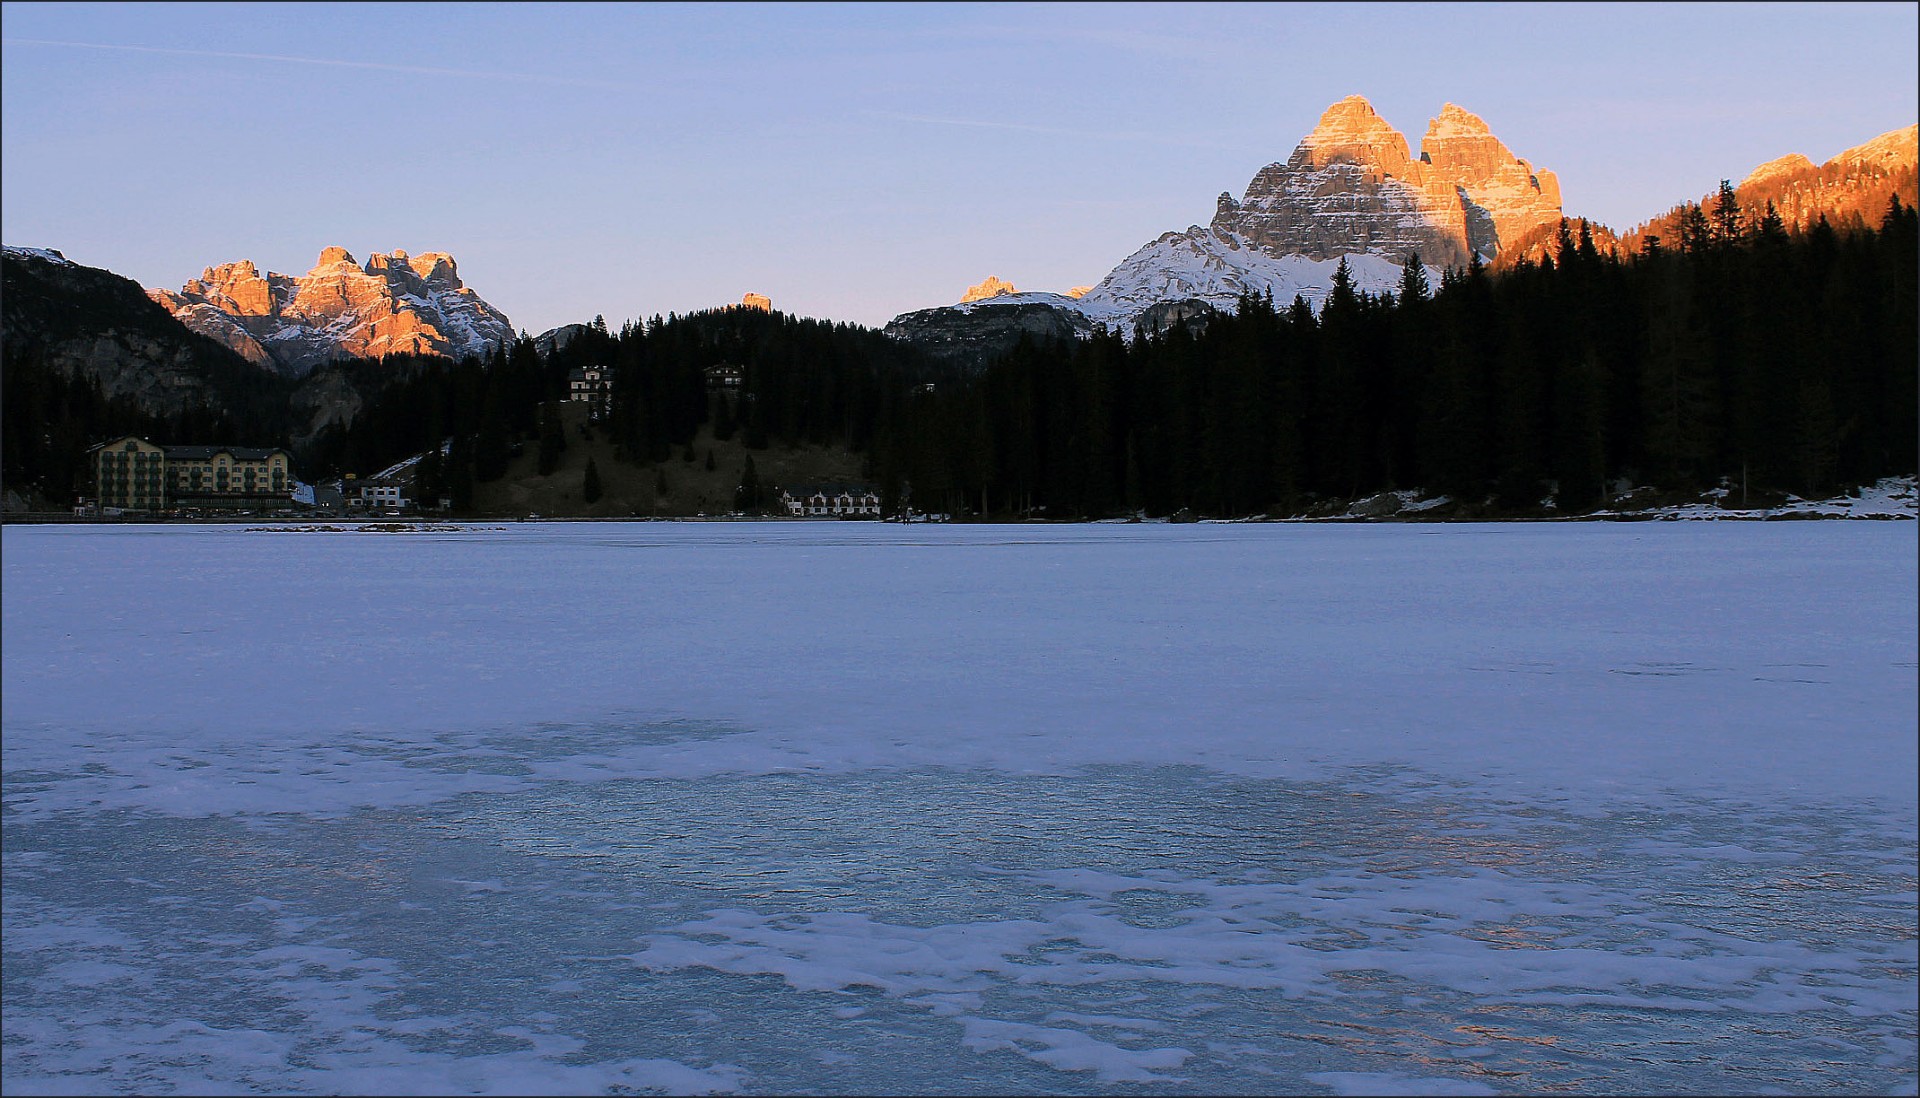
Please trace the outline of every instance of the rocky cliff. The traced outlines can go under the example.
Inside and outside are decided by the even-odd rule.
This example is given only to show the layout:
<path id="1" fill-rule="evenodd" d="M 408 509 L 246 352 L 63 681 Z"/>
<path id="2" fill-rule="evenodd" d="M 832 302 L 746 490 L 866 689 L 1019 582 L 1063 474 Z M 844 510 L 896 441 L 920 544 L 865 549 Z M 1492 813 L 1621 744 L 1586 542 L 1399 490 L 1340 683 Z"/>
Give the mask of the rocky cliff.
<path id="1" fill-rule="evenodd" d="M 960 300 L 962 304 L 1018 293 L 1013 284 L 990 275 L 983 281 L 969 288 Z"/>
<path id="2" fill-rule="evenodd" d="M 1404 136 L 1378 115 L 1365 97 L 1351 96 L 1330 106 L 1285 162 L 1272 163 L 1257 171 L 1240 198 L 1222 192 L 1210 224 L 1164 234 L 1126 259 L 1081 299 L 1083 309 L 1096 319 L 1128 321 L 1155 301 L 1192 297 L 1229 309 L 1242 291 L 1271 292 L 1281 302 L 1299 294 L 1314 303 L 1325 296 L 1338 260 L 1345 256 L 1358 284 L 1369 290 L 1392 289 L 1407 258 L 1415 254 L 1431 268 L 1465 264 L 1472 253 L 1490 261 L 1510 242 L 1557 223 L 1562 215 L 1558 178 L 1512 153 L 1477 115 L 1449 103 L 1430 121 L 1416 157 Z"/>
<path id="3" fill-rule="evenodd" d="M 1062 341 L 1091 334 L 1092 326 L 1084 314 L 1071 307 L 1074 300 L 1058 294 L 1005 294 L 974 302 L 907 313 L 895 318 L 883 329 L 886 335 L 918 346 L 939 363 L 966 368 L 976 367 L 1014 348 L 1023 336 L 1036 341 Z"/>
<path id="4" fill-rule="evenodd" d="M 1920 165 L 1920 124 L 1888 132 L 1817 164 L 1798 152 L 1768 161 L 1754 168 L 1734 189 L 1737 203 L 1748 218 L 1762 216 L 1771 201 L 1787 232 L 1808 230 L 1823 216 L 1837 229 L 1861 223 L 1878 227 L 1891 199 L 1897 197 L 1907 206 L 1920 205 L 1920 186 L 1916 186 L 1916 172 Z M 1683 206 L 1634 229 L 1622 241 L 1622 247 L 1637 251 L 1651 233 L 1670 245 L 1677 240 L 1678 219 Z M 1712 210 L 1718 194 L 1703 195 L 1697 204 Z"/>
<path id="5" fill-rule="evenodd" d="M 1505 147 L 1480 117 L 1449 103 L 1430 121 L 1418 152 L 1359 95 L 1332 104 L 1287 159 L 1258 170 L 1240 197 L 1221 193 L 1209 224 L 1163 234 L 1127 257 L 1096 285 L 1063 295 L 1023 293 L 994 277 L 970 289 L 959 306 L 904 315 L 887 328 L 907 339 L 964 341 L 957 333 L 976 330 L 987 321 L 957 309 L 1046 306 L 1079 316 L 1074 326 L 1161 327 L 1169 310 L 1148 311 L 1168 302 L 1197 302 L 1230 311 L 1244 292 L 1268 293 L 1284 304 L 1297 295 L 1316 305 L 1330 292 L 1334 271 L 1344 259 L 1359 289 L 1381 292 L 1397 287 L 1404 263 L 1416 253 L 1436 284 L 1442 267 L 1466 263 L 1472 253 L 1490 261 L 1512 242 L 1538 239 L 1562 218 L 1558 180 Z"/>
<path id="6" fill-rule="evenodd" d="M 511 340 L 513 333 L 508 319 L 461 282 L 454 259 L 443 253 L 376 253 L 362 266 L 344 248 L 328 247 L 308 273 L 298 278 L 261 270 L 246 260 L 208 268 L 178 291 L 150 290 L 149 295 L 189 328 L 224 345 L 251 361 L 299 378 L 332 359 L 406 353 L 458 357 L 484 354 Z"/>
<path id="7" fill-rule="evenodd" d="M 29 357 L 63 377 L 82 377 L 97 383 L 105 397 L 128 399 L 150 414 L 173 417 L 193 408 L 244 413 L 284 400 L 287 382 L 179 325 L 134 282 L 108 271 L 71 262 L 57 251 L 7 247 L 0 264 L 0 300 L 5 306 L 0 328 L 10 361 L 15 355 Z"/>

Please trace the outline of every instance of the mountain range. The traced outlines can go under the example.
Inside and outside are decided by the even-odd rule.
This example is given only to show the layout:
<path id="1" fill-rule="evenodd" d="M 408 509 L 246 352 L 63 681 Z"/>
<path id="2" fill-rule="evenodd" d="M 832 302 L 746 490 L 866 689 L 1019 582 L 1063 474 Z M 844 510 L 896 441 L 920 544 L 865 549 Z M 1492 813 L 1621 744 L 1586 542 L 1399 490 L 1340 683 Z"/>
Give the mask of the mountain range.
<path id="1" fill-rule="evenodd" d="M 1496 268 L 1550 249 L 1564 213 L 1556 175 L 1513 153 L 1477 114 L 1448 103 L 1429 121 L 1417 152 L 1361 95 L 1333 103 L 1287 158 L 1258 169 L 1239 196 L 1220 193 L 1210 222 L 1164 233 L 1120 261 L 1099 282 L 1060 293 L 1023 291 L 990 276 L 956 303 L 900 314 L 886 332 L 951 364 L 977 365 L 1022 338 L 1063 339 L 1086 336 L 1099 326 L 1125 331 L 1201 324 L 1249 292 L 1319 304 L 1342 263 L 1361 291 L 1393 291 L 1415 254 L 1436 283 L 1442 269 L 1478 258 Z M 125 396 L 166 415 L 197 402 L 220 403 L 236 361 L 291 383 L 296 436 L 352 419 L 369 383 L 325 367 L 340 360 L 403 354 L 459 357 L 486 354 L 512 340 L 509 319 L 462 282 L 454 258 L 444 253 L 374 253 L 363 265 L 343 248 L 328 247 L 304 276 L 264 272 L 245 259 L 209 267 L 177 290 L 149 289 L 42 249 L 6 249 L 5 334 L 9 345 L 31 345 L 58 374 L 90 377 L 110 396 Z M 1909 126 L 1856 146 L 1819 165 L 1796 153 L 1758 166 L 1736 188 L 1742 209 L 1755 213 L 1771 200 L 1788 229 L 1804 229 L 1820 216 L 1877 223 L 1891 195 L 1913 205 L 1920 127 Z M 1670 237 L 1682 206 L 1618 238 L 1603 226 L 1589 226 L 1599 245 L 1636 249 L 1648 234 Z M 565 339 L 563 328 L 535 340 L 544 356 Z M 215 355 L 206 340 L 232 354 Z"/>
<path id="2" fill-rule="evenodd" d="M 1449 102 L 1430 120 L 1417 153 L 1365 98 L 1356 94 L 1331 105 L 1285 161 L 1258 170 L 1239 199 L 1223 191 L 1210 223 L 1164 233 L 1125 258 L 1094 286 L 1067 293 L 1023 292 L 995 276 L 969 289 L 958 303 L 900 314 L 885 330 L 953 362 L 976 362 L 1011 347 L 1021 336 L 1083 335 L 1097 325 L 1154 330 L 1235 306 L 1242 293 L 1269 293 L 1283 305 L 1297 295 L 1316 308 L 1330 291 L 1335 270 L 1344 262 L 1357 289 L 1376 293 L 1396 290 L 1406 262 L 1416 254 L 1436 284 L 1443 268 L 1478 259 L 1496 268 L 1548 252 L 1564 214 L 1557 176 L 1509 150 L 1478 115 Z M 1755 168 L 1738 190 L 1742 209 L 1757 211 L 1774 198 L 1788 229 L 1806 229 L 1822 212 L 1834 220 L 1855 213 L 1876 224 L 1892 194 L 1914 204 L 1917 127 L 1907 127 L 1848 150 L 1819 167 L 1798 153 Z M 1588 225 L 1597 244 L 1635 247 L 1644 234 L 1666 225 L 1658 219 L 1621 239 L 1603 226 Z"/>
<path id="3" fill-rule="evenodd" d="M 248 259 L 206 268 L 199 279 L 188 281 L 179 291 L 149 290 L 148 294 L 187 327 L 228 347 L 244 358 L 296 378 L 335 358 L 427 353 L 447 357 L 483 355 L 513 338 L 509 319 L 462 283 L 453 257 L 443 253 L 375 253 L 361 266 L 345 248 L 327 247 L 304 277 L 262 272 Z"/>

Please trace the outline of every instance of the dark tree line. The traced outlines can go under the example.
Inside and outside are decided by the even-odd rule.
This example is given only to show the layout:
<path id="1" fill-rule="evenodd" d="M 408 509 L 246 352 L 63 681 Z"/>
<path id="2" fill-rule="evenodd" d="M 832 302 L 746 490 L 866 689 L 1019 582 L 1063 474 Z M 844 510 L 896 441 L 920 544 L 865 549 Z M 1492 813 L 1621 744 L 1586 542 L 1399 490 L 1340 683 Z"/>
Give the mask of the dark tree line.
<path id="1" fill-rule="evenodd" d="M 470 509 L 474 485 L 499 478 L 522 446 L 537 445 L 542 469 L 555 469 L 566 441 L 550 403 L 565 398 L 570 371 L 597 365 L 614 377 L 604 430 L 622 461 L 643 465 L 687 457 L 701 428 L 754 449 L 810 444 L 862 452 L 888 507 L 1003 516 L 1093 517 L 1131 513 L 1234 516 L 1303 512 L 1318 503 L 1410 487 L 1451 495 L 1473 513 L 1531 511 L 1548 497 L 1564 512 L 1598 507 L 1618 481 L 1692 491 L 1727 481 L 1759 491 L 1818 495 L 1916 468 L 1918 218 L 1895 200 L 1876 228 L 1787 230 L 1772 208 L 1745 211 L 1729 185 L 1713 201 L 1681 210 L 1669 241 L 1648 233 L 1630 255 L 1598 246 L 1584 223 L 1565 222 L 1543 258 L 1496 274 L 1475 263 L 1429 284 L 1415 256 L 1395 294 L 1361 293 L 1342 268 L 1322 309 L 1247 295 L 1234 313 L 1128 340 L 1115 332 L 1053 345 L 1028 342 L 972 374 L 941 371 L 914 349 L 870 329 L 736 307 L 608 327 L 599 317 L 543 356 L 525 335 L 485 359 L 394 358 L 333 364 L 367 400 L 349 426 L 322 431 L 296 454 L 307 478 L 374 470 L 424 451 L 420 489 Z M 61 495 L 89 444 L 121 431 L 176 441 L 252 441 L 236 421 L 203 414 L 163 423 L 38 366 L 28 349 L 7 347 L 6 469 Z M 706 370 L 724 364 L 741 368 L 741 385 L 714 392 Z"/>
<path id="2" fill-rule="evenodd" d="M 38 496 L 43 504 L 61 509 L 94 490 L 86 472 L 90 447 L 129 433 L 170 444 L 278 446 L 286 433 L 285 384 L 265 374 L 229 385 L 226 394 L 239 405 L 232 411 L 191 406 L 171 415 L 152 412 L 130 397 L 108 397 L 97 382 L 83 374 L 68 375 L 49 364 L 43 345 L 32 339 L 9 339 L 0 353 L 0 463 L 9 489 Z"/>
<path id="3" fill-rule="evenodd" d="M 640 466 L 690 456 L 697 431 L 708 425 L 717 440 L 739 439 L 750 449 L 809 444 L 867 451 L 910 385 L 932 375 L 917 352 L 869 329 L 738 307 L 630 322 L 614 333 L 601 318 L 571 331 L 543 356 L 525 335 L 488 358 L 460 361 L 407 356 L 340 364 L 357 387 L 375 394 L 347 426 L 333 426 L 300 450 L 301 466 L 319 475 L 378 469 L 425 451 L 419 474 L 421 495 L 444 494 L 458 511 L 472 507 L 473 485 L 499 479 L 524 446 L 534 444 L 542 473 L 556 469 L 567 444 L 553 402 L 565 399 L 572 371 L 598 367 L 612 376 L 611 401 L 601 425 L 623 461 Z M 723 364 L 742 368 L 741 385 L 723 392 L 709 392 L 708 368 Z"/>
<path id="4" fill-rule="evenodd" d="M 471 508 L 473 484 L 500 478 L 525 439 L 542 437 L 542 405 L 566 395 L 566 365 L 538 355 L 533 340 L 523 335 L 489 355 L 458 360 L 407 355 L 337 363 L 328 368 L 346 370 L 355 388 L 372 394 L 348 425 L 335 424 L 322 431 L 296 453 L 302 468 L 321 478 L 349 471 L 365 473 L 387 467 L 415 454 L 426 454 L 416 472 L 422 498 L 449 497 L 458 511 Z"/>
<path id="5" fill-rule="evenodd" d="M 1893 202 L 1880 228 L 1841 234 L 1824 222 L 1791 236 L 1771 210 L 1742 211 L 1728 186 L 1710 206 L 1687 209 L 1672 245 L 1651 238 L 1636 255 L 1617 257 L 1565 222 L 1551 257 L 1493 276 L 1477 264 L 1447 273 L 1433 289 L 1413 261 L 1396 295 L 1356 291 L 1343 268 L 1322 311 L 1250 296 L 1196 333 L 1184 327 L 1130 341 L 1109 333 L 1070 345 L 1022 345 L 969 383 L 911 395 L 875 462 L 892 490 L 908 485 L 919 509 L 1076 517 L 1181 511 L 1220 516 L 1299 512 L 1320 499 L 1350 499 L 1402 487 L 1445 493 L 1491 513 L 1533 509 L 1550 496 L 1561 510 L 1592 510 L 1619 479 L 1671 489 L 1710 488 L 1724 479 L 1759 490 L 1822 494 L 1916 468 L 1916 242 L 1920 234 L 1913 209 Z"/>
<path id="6" fill-rule="evenodd" d="M 691 445 L 697 430 L 710 423 L 714 437 L 724 441 L 739 436 L 747 449 L 803 445 L 838 446 L 865 453 L 889 420 L 906 387 L 932 375 L 919 353 L 870 329 L 749 308 L 732 307 L 626 325 L 618 334 L 578 336 L 554 357 L 566 357 L 569 364 L 611 366 L 614 379 L 607 427 L 623 458 L 637 464 L 658 462 Z M 738 387 L 711 393 L 706 369 L 722 365 L 738 366 L 743 374 Z"/>

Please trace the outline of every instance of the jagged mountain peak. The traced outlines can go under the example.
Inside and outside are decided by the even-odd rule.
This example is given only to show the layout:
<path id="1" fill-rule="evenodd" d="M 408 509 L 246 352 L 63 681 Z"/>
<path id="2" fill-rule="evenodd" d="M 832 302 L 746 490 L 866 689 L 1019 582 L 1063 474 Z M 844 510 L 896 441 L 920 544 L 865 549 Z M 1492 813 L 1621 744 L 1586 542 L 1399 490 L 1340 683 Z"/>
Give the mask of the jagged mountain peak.
<path id="1" fill-rule="evenodd" d="M 1561 197 L 1556 177 L 1514 154 L 1476 113 L 1449 102 L 1430 121 L 1417 159 L 1405 138 L 1363 95 L 1350 95 L 1328 106 L 1284 162 L 1271 163 L 1257 171 L 1239 199 L 1230 191 L 1219 193 L 1210 223 L 1164 233 L 1130 255 L 1089 291 L 1074 297 L 1007 292 L 988 297 L 989 284 L 976 287 L 961 304 L 914 315 L 915 324 L 890 326 L 889 331 L 933 332 L 938 319 L 978 326 L 972 311 L 1031 305 L 1073 314 L 1070 321 L 1110 324 L 1125 330 L 1152 318 L 1155 307 L 1173 302 L 1234 309 L 1242 293 L 1270 293 L 1282 303 L 1298 295 L 1316 304 L 1330 291 L 1334 272 L 1344 259 L 1357 286 L 1368 291 L 1391 291 L 1399 284 L 1404 264 L 1417 255 L 1435 282 L 1444 266 L 1466 264 L 1474 254 L 1491 259 L 1506 245 L 1561 220 Z"/>
<path id="2" fill-rule="evenodd" d="M 483 354 L 512 339 L 513 331 L 506 317 L 462 283 L 454 257 L 442 252 L 409 253 L 402 249 L 372 254 L 363 266 L 343 246 L 324 247 L 307 275 L 296 277 L 259 270 L 250 259 L 209 267 L 178 291 L 148 290 L 149 295 L 190 328 L 219 341 L 250 360 L 299 377 L 332 358 L 408 353 L 453 357 Z"/>
<path id="3" fill-rule="evenodd" d="M 1456 104 L 1450 102 L 1443 104 L 1440 113 L 1429 121 L 1427 133 L 1428 137 L 1439 136 L 1490 134 L 1490 130 L 1486 122 L 1478 115 Z"/>
<path id="4" fill-rule="evenodd" d="M 1293 169 L 1308 166 L 1319 168 L 1338 162 L 1349 162 L 1377 167 L 1390 172 L 1403 170 L 1410 157 L 1406 137 L 1379 115 L 1365 96 L 1351 95 L 1335 103 L 1324 111 L 1316 127 L 1300 141 L 1288 163 Z"/>
<path id="5" fill-rule="evenodd" d="M 1000 279 L 996 276 L 989 275 L 985 280 L 969 288 L 960 300 L 963 304 L 1017 293 L 1015 286 L 1011 283 Z"/>
<path id="6" fill-rule="evenodd" d="M 349 251 L 343 247 L 329 246 L 322 250 L 315 264 L 313 271 L 345 265 L 357 266 L 357 262 Z"/>

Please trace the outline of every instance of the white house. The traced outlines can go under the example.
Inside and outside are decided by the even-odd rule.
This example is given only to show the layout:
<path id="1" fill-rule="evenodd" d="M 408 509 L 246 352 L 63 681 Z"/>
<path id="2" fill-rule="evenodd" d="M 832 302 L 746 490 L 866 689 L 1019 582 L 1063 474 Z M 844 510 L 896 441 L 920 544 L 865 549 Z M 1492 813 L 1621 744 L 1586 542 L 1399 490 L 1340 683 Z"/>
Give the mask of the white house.
<path id="1" fill-rule="evenodd" d="M 608 368 L 599 366 L 591 366 L 573 370 L 569 374 L 569 400 L 589 404 L 591 418 L 597 419 L 606 414 L 610 400 L 612 371 Z"/>
<path id="2" fill-rule="evenodd" d="M 880 518 L 881 503 L 878 491 L 871 485 L 846 483 L 788 485 L 780 490 L 777 500 L 788 515 L 798 517 Z"/>
<path id="3" fill-rule="evenodd" d="M 412 486 L 407 478 L 376 476 L 346 481 L 347 505 L 351 508 L 374 511 L 411 509 L 415 501 L 407 495 Z"/>

